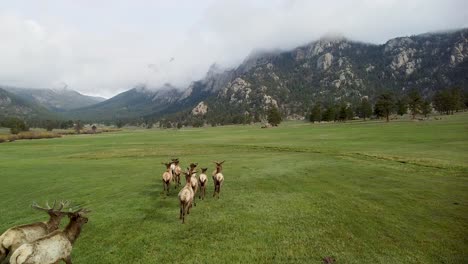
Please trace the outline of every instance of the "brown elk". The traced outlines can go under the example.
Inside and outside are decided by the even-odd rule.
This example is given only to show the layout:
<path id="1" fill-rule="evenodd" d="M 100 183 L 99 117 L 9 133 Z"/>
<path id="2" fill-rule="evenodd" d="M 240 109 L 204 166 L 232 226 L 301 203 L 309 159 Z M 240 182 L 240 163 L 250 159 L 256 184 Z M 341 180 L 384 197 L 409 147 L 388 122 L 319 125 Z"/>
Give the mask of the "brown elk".
<path id="1" fill-rule="evenodd" d="M 67 213 L 61 210 L 68 205 L 68 201 L 61 201 L 57 209 L 55 200 L 52 207 L 51 208 L 47 202 L 46 204 L 47 208 L 41 207 L 35 201 L 32 205 L 32 208 L 42 211 L 45 211 L 49 216 L 49 220 L 46 222 L 39 222 L 31 224 L 13 227 L 5 231 L 0 237 L 0 264 L 6 258 L 9 252 L 13 252 L 19 247 L 23 244 L 33 241 L 50 233 L 58 229 L 60 224 L 61 220 Z"/>
<path id="2" fill-rule="evenodd" d="M 214 161 L 214 162 L 216 165 L 216 169 L 213 173 L 213 179 L 215 187 L 213 195 L 213 197 L 215 197 L 216 193 L 219 200 L 220 189 L 224 181 L 224 177 L 222 173 L 222 165 L 225 161 L 220 162 Z"/>
<path id="3" fill-rule="evenodd" d="M 190 170 L 191 176 L 190 180 L 194 194 L 194 198 L 198 190 L 198 180 L 196 177 L 196 173 L 195 168 L 197 167 L 198 163 L 191 163 L 190 166 Z M 196 199 L 193 200 L 193 205 L 196 206 Z"/>
<path id="4" fill-rule="evenodd" d="M 180 180 L 181 175 L 182 171 L 181 167 L 179 165 L 179 160 L 177 159 L 173 159 L 173 163 L 174 167 L 172 174 L 173 172 L 173 178 L 175 182 L 175 184 L 174 188 L 176 188 L 181 185 Z"/>
<path id="5" fill-rule="evenodd" d="M 191 177 L 194 172 L 196 173 L 196 171 L 191 170 L 187 168 L 187 172 L 184 172 L 186 179 L 186 183 L 184 187 L 181 190 L 178 195 L 180 206 L 180 219 L 182 219 L 182 223 L 185 223 L 185 216 L 190 213 L 190 208 L 192 207 L 192 203 L 194 199 L 194 193 L 192 187 L 191 181 Z"/>
<path id="6" fill-rule="evenodd" d="M 163 192 L 166 192 L 167 196 L 169 193 L 170 187 L 170 183 L 172 179 L 173 175 L 172 174 L 171 164 L 173 163 L 161 163 L 164 164 L 166 166 L 166 170 L 163 174 L 162 176 L 163 186 Z"/>
<path id="7" fill-rule="evenodd" d="M 206 189 L 207 177 L 206 173 L 207 169 L 208 168 L 201 168 L 201 174 L 199 176 L 199 180 L 200 190 L 199 199 L 203 199 L 204 201 Z"/>
<path id="8" fill-rule="evenodd" d="M 62 259 L 66 264 L 71 264 L 71 252 L 74 244 L 80 235 L 83 225 L 88 222 L 88 218 L 85 215 L 91 211 L 84 209 L 80 209 L 80 210 L 68 213 L 69 223 L 63 231 L 58 230 L 51 233 L 32 242 L 24 244 L 15 251 L 10 259 L 11 264 L 48 264 L 59 263 Z"/>

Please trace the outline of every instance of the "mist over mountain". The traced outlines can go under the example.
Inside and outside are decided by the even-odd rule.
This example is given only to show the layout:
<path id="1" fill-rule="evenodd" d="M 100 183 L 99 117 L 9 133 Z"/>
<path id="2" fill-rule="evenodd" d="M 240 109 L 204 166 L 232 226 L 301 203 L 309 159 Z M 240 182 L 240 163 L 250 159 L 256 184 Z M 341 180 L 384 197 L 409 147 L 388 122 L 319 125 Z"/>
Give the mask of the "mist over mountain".
<path id="1" fill-rule="evenodd" d="M 25 100 L 36 104 L 41 105 L 49 110 L 54 111 L 61 111 L 84 107 L 99 103 L 107 99 L 100 97 L 96 97 L 84 95 L 76 91 L 67 88 L 49 89 L 23 88 L 3 86 L 0 87 L 9 92 Z"/>
<path id="2" fill-rule="evenodd" d="M 249 56 L 237 68 L 225 70 L 214 64 L 203 79 L 191 83 L 187 89 L 177 89 L 169 85 L 157 90 L 152 90 L 142 86 L 120 94 L 104 102 L 65 113 L 69 117 L 93 120 L 142 119 L 158 120 L 163 117 L 169 120 L 184 120 L 196 118 L 221 123 L 224 117 L 237 118 L 241 116 L 262 116 L 269 107 L 278 107 L 284 116 L 290 118 L 304 118 L 313 103 L 331 104 L 338 103 L 357 103 L 364 95 L 372 99 L 382 91 L 391 91 L 398 95 L 412 89 L 419 90 L 426 97 L 430 97 L 438 90 L 456 86 L 464 89 L 468 88 L 468 29 L 439 33 L 428 33 L 414 36 L 394 38 L 381 45 L 352 41 L 342 37 L 336 38 L 326 37 L 289 51 L 257 52 Z"/>

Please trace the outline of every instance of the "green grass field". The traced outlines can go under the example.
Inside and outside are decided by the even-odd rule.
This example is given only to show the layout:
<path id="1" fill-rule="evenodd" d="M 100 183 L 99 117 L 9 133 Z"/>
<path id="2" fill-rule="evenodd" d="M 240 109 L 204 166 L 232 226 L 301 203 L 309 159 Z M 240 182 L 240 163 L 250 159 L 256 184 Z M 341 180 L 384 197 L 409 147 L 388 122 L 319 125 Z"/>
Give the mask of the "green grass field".
<path id="1" fill-rule="evenodd" d="M 464 113 L 434 121 L 414 122 L 358 122 L 338 124 L 317 124 L 290 122 L 273 129 L 261 129 L 257 126 L 229 126 L 212 128 L 173 130 L 139 130 L 93 135 L 67 136 L 58 139 L 26 140 L 0 144 L 0 233 L 12 226 L 46 219 L 46 215 L 30 208 L 31 201 L 43 202 L 58 199 L 68 199 L 93 211 L 72 253 L 74 263 L 321 263 L 323 257 L 333 256 L 337 263 L 468 263 L 468 114 Z M 197 203 L 183 226 L 178 218 L 177 190 L 172 189 L 168 197 L 162 194 L 161 175 L 165 168 L 161 163 L 177 156 L 185 167 L 190 161 L 213 170 L 212 160 L 226 160 L 224 167 L 225 182 L 219 200 L 212 199 L 213 185 L 209 176 L 208 199 Z"/>

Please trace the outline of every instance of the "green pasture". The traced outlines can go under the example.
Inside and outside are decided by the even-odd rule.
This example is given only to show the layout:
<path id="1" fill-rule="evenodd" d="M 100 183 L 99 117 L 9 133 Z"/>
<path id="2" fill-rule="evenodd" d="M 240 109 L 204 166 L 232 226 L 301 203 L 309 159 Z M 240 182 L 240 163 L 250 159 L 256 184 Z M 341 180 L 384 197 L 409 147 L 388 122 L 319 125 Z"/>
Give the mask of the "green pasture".
<path id="1" fill-rule="evenodd" d="M 56 139 L 24 140 L 0 144 L 0 233 L 13 226 L 47 219 L 46 215 L 30 208 L 32 201 L 42 203 L 56 199 L 67 199 L 92 211 L 72 254 L 73 263 L 323 263 L 322 258 L 331 256 L 339 263 L 468 263 L 468 112 L 430 121 L 370 122 L 356 122 L 333 124 L 313 124 L 302 122 L 287 122 L 276 128 L 262 129 L 258 126 L 230 126 L 175 130 L 137 130 L 91 135 L 72 135 Z M 219 200 L 212 199 L 213 185 L 209 176 L 208 197 L 193 208 L 184 225 L 179 221 L 178 192 L 172 184 L 169 196 L 163 194 L 161 176 L 166 167 L 160 163 L 177 156 L 184 167 L 194 161 L 212 171 L 214 167 L 213 160 L 226 160 L 224 167 L 225 182 Z"/>

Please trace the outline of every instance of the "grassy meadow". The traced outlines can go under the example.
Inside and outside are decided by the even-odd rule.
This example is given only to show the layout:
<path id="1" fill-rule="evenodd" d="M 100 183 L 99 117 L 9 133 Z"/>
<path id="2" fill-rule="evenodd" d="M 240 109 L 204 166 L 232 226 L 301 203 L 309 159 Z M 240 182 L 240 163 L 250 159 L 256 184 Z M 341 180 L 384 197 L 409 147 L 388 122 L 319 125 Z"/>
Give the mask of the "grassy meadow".
<path id="1" fill-rule="evenodd" d="M 132 130 L 94 135 L 65 136 L 57 139 L 25 140 L 0 144 L 0 233 L 12 226 L 47 219 L 46 215 L 30 208 L 32 201 L 42 203 L 56 199 L 68 199 L 93 211 L 73 249 L 72 260 L 76 263 L 323 263 L 322 258 L 330 256 L 336 259 L 336 263 L 468 263 L 468 112 L 436 120 L 419 122 L 405 121 L 385 123 L 372 121 L 335 124 L 313 124 L 301 122 L 285 122 L 279 128 L 261 129 L 257 126 L 230 126 L 175 130 Z M 212 199 L 213 185 L 209 176 L 206 200 L 197 202 L 183 226 L 179 220 L 177 192 L 172 184 L 169 196 L 163 194 L 161 176 L 166 167 L 160 163 L 177 156 L 185 167 L 191 162 L 214 169 L 213 160 L 226 160 L 224 167 L 225 182 L 219 200 Z"/>

